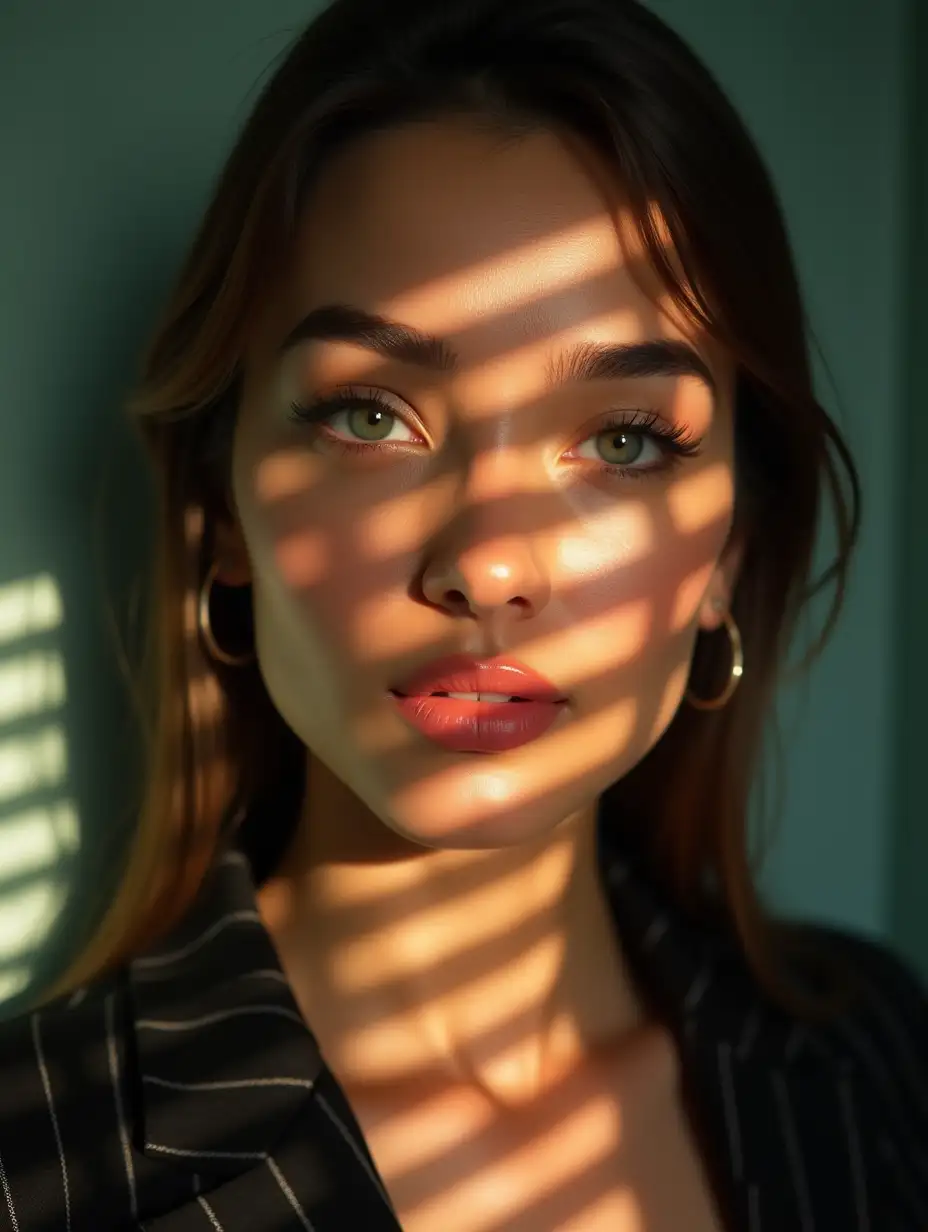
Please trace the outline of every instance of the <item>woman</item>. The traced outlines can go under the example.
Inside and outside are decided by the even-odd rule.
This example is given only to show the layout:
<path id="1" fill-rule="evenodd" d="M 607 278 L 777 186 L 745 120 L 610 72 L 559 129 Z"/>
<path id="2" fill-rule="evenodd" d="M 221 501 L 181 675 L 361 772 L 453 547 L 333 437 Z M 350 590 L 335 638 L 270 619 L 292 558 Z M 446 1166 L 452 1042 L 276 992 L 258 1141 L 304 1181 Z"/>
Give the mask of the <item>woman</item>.
<path id="1" fill-rule="evenodd" d="M 814 396 L 797 283 L 776 198 L 754 147 L 710 76 L 674 34 L 633 0 L 337 0 L 297 42 L 264 92 L 229 161 L 152 346 L 134 404 L 161 486 L 154 745 L 148 792 L 120 885 L 98 931 L 42 1008 L 3 1027 L 0 1210 L 17 1231 L 144 1229 L 657 1232 L 911 1232 L 928 1227 L 928 1001 L 913 975 L 882 947 L 834 930 L 788 925 L 763 909 L 752 883 L 746 811 L 764 721 L 785 651 L 807 598 L 819 513 L 830 503 L 840 550 L 823 580 L 842 592 L 857 525 L 857 478 L 839 433 Z"/>

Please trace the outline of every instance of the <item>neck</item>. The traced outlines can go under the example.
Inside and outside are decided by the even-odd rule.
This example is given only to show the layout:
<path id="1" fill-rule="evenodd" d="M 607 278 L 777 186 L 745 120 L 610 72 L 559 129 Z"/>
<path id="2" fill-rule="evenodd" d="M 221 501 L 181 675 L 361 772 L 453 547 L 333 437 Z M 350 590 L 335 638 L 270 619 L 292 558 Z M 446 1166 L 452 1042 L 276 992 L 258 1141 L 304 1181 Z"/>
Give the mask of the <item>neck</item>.
<path id="1" fill-rule="evenodd" d="M 541 843 L 504 849 L 455 851 L 422 849 L 402 841 L 324 770 L 314 767 L 300 823 L 282 866 L 259 893 L 259 907 L 297 998 L 334 1072 L 346 1086 L 378 1087 L 415 1079 L 467 1082 L 505 1105 L 525 1102 L 599 1046 L 612 1046 L 642 1024 L 642 1010 L 625 970 L 601 886 L 596 856 L 595 808 L 567 819 Z"/>

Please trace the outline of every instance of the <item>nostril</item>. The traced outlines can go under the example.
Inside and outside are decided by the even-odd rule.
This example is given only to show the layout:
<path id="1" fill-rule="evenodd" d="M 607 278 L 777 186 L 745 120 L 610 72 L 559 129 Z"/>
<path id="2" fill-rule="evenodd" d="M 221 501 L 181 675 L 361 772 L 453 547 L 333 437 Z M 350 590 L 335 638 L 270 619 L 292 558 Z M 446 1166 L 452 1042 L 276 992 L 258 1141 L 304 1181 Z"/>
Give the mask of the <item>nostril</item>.
<path id="1" fill-rule="evenodd" d="M 444 592 L 442 602 L 442 606 L 449 612 L 455 615 L 467 615 L 471 610 L 471 603 L 465 593 L 458 589 L 449 589 Z"/>

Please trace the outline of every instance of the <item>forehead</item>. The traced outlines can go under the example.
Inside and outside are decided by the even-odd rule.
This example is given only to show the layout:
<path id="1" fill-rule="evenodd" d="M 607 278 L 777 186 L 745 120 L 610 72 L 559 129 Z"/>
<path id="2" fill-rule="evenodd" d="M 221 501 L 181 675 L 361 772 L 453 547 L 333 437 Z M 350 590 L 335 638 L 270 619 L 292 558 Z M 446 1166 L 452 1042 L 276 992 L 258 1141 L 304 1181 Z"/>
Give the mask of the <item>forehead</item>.
<path id="1" fill-rule="evenodd" d="M 475 363 L 561 335 L 617 337 L 694 337 L 636 248 L 630 230 L 591 161 L 552 132 L 542 131 L 511 141 L 460 120 L 414 125 L 365 137 L 345 149 L 327 166 L 307 204 L 289 273 L 286 312 L 294 319 L 319 303 L 346 302 L 450 339 L 465 363 Z"/>

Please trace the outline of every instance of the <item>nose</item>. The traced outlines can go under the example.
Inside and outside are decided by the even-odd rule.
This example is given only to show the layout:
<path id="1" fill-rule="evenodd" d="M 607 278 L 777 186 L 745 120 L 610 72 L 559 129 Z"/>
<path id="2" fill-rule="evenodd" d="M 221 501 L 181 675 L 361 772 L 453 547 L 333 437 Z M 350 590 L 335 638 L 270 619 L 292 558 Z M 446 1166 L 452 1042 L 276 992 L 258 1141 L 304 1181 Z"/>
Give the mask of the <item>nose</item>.
<path id="1" fill-rule="evenodd" d="M 468 615 L 481 620 L 525 620 L 538 615 L 551 600 L 550 578 L 538 560 L 528 536 L 486 536 L 478 542 L 472 535 L 468 542 L 449 543 L 435 551 L 427 564 L 422 577 L 422 591 L 428 601 L 454 615 Z"/>

